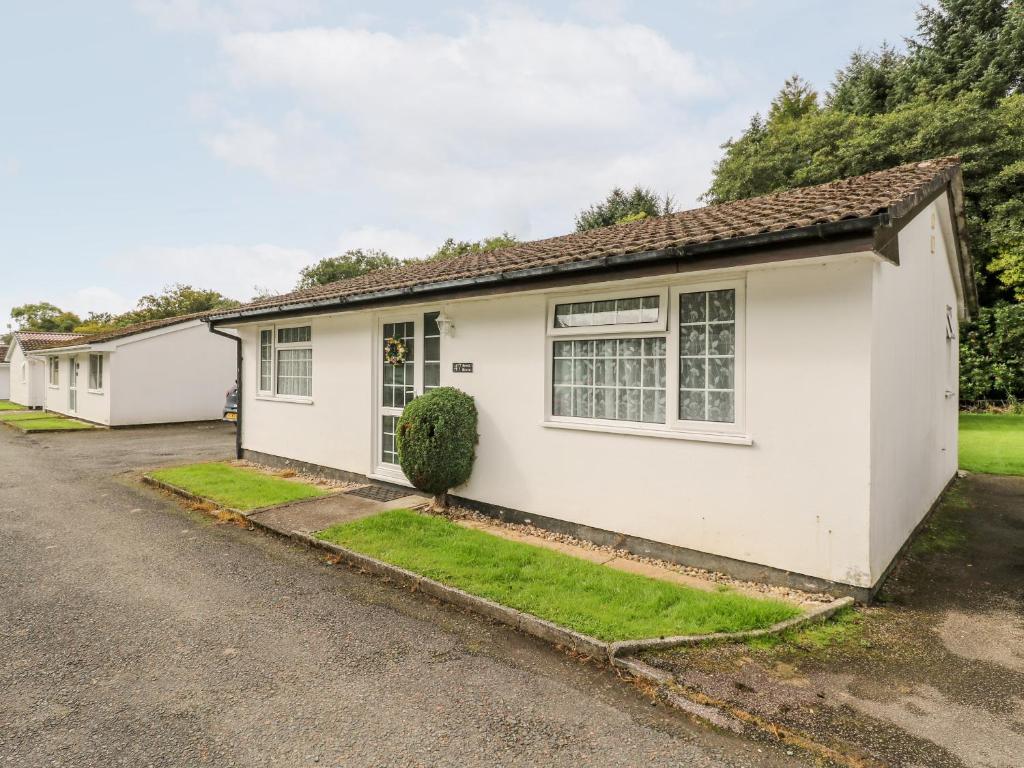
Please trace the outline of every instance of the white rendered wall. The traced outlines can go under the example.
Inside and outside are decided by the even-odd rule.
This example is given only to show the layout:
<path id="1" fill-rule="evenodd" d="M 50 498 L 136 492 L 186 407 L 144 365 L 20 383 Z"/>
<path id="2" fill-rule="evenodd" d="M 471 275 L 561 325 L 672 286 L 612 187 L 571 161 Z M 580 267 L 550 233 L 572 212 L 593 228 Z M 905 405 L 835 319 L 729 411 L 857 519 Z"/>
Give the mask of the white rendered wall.
<path id="1" fill-rule="evenodd" d="M 25 355 L 18 343 L 12 342 L 14 346 L 11 355 L 9 380 L 10 384 L 10 398 L 12 402 L 29 407 L 42 407 L 44 403 L 44 392 L 45 364 Z M 26 374 L 26 381 L 22 381 L 22 363 L 27 363 Z"/>
<path id="2" fill-rule="evenodd" d="M 946 339 L 946 306 L 957 308 L 957 297 L 941 223 L 946 213 L 943 198 L 920 213 L 899 233 L 900 265 L 878 264 L 874 271 L 872 422 L 871 575 L 877 580 L 953 476 L 958 466 L 958 341 Z"/>
<path id="3" fill-rule="evenodd" d="M 165 329 L 120 340 L 115 351 L 108 356 L 111 362 L 111 375 L 105 385 L 110 388 L 111 426 L 182 422 L 218 419 L 222 417 L 226 391 L 233 385 L 236 375 L 236 342 L 211 333 L 202 321 L 193 321 Z"/>
<path id="4" fill-rule="evenodd" d="M 50 385 L 46 358 L 43 358 L 45 375 L 45 407 L 50 410 L 99 424 L 110 425 L 110 372 L 112 355 L 104 353 L 103 388 L 98 391 L 89 391 L 89 352 L 80 352 L 73 355 L 65 354 L 59 356 L 59 370 L 58 385 Z M 79 367 L 77 382 L 77 408 L 74 412 L 69 408 L 70 372 L 71 365 L 77 360 Z"/>
<path id="5" fill-rule="evenodd" d="M 5 400 L 9 399 L 10 391 L 9 364 L 0 362 L 0 399 Z"/>
<path id="6" fill-rule="evenodd" d="M 363 474 L 371 473 L 371 431 L 373 420 L 372 364 L 379 361 L 372 343 L 373 314 L 363 312 L 332 316 L 318 316 L 311 318 L 313 345 L 313 404 L 267 400 L 256 396 L 259 362 L 258 332 L 256 326 L 239 329 L 244 341 L 244 359 L 243 442 L 245 448 Z"/>
<path id="7" fill-rule="evenodd" d="M 458 493 L 480 501 L 858 586 L 870 586 L 869 529 L 871 298 L 875 260 L 870 257 L 850 257 L 825 263 L 790 263 L 747 273 L 746 358 L 747 426 L 754 445 L 735 445 L 544 427 L 547 294 L 521 294 L 445 303 L 446 311 L 456 320 L 455 336 L 442 338 L 442 384 L 456 386 L 474 395 L 480 414 L 480 441 L 473 477 Z M 373 370 L 382 357 L 372 337 L 379 317 L 370 311 L 312 318 L 314 348 L 313 405 L 258 399 L 254 393 L 258 362 L 256 327 L 245 329 L 244 444 L 245 448 L 364 474 L 372 472 Z M 473 374 L 452 374 L 451 361 L 473 362 Z M 419 318 L 426 306 L 408 311 Z"/>

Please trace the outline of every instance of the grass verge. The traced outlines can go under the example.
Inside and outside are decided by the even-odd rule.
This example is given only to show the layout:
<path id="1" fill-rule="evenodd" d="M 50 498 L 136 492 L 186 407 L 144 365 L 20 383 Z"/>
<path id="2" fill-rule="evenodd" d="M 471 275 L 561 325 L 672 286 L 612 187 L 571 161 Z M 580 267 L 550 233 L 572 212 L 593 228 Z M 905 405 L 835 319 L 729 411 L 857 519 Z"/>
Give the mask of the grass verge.
<path id="1" fill-rule="evenodd" d="M 173 485 L 231 508 L 243 511 L 326 495 L 326 490 L 304 482 L 268 475 L 249 468 L 236 467 L 223 463 L 202 463 L 152 471 L 149 475 L 155 479 Z"/>
<path id="2" fill-rule="evenodd" d="M 1024 475 L 1024 415 L 1006 414 L 961 414 L 959 421 L 959 462 L 961 468 L 972 472 L 1009 475 Z"/>
<path id="3" fill-rule="evenodd" d="M 8 412 L 0 413 L 0 422 L 19 421 L 48 418 L 60 418 L 59 414 L 40 410 L 35 410 L 31 411 L 26 411 Z"/>
<path id="4" fill-rule="evenodd" d="M 783 647 L 791 649 L 795 648 L 813 654 L 838 646 L 844 646 L 860 643 L 863 633 L 863 617 L 854 608 L 846 608 L 823 622 L 812 624 L 777 635 L 772 635 L 754 638 L 745 642 L 752 649 L 768 651 Z"/>
<path id="5" fill-rule="evenodd" d="M 66 418 L 58 414 L 45 411 L 27 411 L 25 412 L 16 412 L 0 413 L 0 422 L 7 423 L 24 431 L 69 431 L 95 429 L 94 425 L 73 419 Z"/>
<path id="6" fill-rule="evenodd" d="M 15 426 L 21 429 L 29 432 L 34 431 L 63 431 L 90 430 L 96 427 L 91 424 L 77 420 L 57 417 L 52 417 L 10 422 Z"/>
<path id="7" fill-rule="evenodd" d="M 761 600 L 730 592 L 707 592 L 616 570 L 567 555 L 459 526 L 445 519 L 405 510 L 392 510 L 321 531 L 318 537 L 474 594 L 607 641 L 764 628 L 799 614 L 798 608 L 778 601 Z"/>
<path id="8" fill-rule="evenodd" d="M 8 400 L 0 400 L 0 412 L 5 411 L 15 411 L 24 410 L 24 406 L 19 405 Z"/>

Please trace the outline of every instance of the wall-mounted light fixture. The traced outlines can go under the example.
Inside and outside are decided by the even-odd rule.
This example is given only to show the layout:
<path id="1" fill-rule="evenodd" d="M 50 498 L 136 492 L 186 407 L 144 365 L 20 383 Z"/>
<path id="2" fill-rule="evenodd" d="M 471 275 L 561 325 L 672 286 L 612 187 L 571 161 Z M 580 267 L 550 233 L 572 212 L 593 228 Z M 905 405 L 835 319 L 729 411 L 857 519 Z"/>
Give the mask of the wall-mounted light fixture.
<path id="1" fill-rule="evenodd" d="M 436 318 L 436 323 L 442 336 L 452 336 L 455 329 L 455 324 L 452 318 L 443 310 L 442 310 Z"/>

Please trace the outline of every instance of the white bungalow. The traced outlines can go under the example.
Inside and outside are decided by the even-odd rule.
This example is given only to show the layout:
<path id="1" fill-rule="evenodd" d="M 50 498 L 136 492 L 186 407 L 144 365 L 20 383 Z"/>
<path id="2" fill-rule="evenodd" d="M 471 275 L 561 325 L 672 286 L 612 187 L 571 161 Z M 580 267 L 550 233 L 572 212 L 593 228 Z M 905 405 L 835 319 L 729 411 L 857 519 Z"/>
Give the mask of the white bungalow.
<path id="1" fill-rule="evenodd" d="M 960 164 L 950 158 L 899 167 L 842 181 L 434 262 L 422 262 L 260 301 L 212 315 L 212 326 L 231 325 L 242 339 L 240 452 L 256 460 L 405 483 L 394 448 L 396 425 L 406 403 L 435 386 L 455 386 L 474 396 L 480 415 L 478 455 L 471 479 L 455 492 L 462 502 L 484 511 L 644 553 L 753 578 L 869 597 L 957 470 L 958 322 L 976 302 L 964 230 Z M 385 340 L 401 340 L 407 355 L 396 365 L 384 358 Z"/>
<path id="2" fill-rule="evenodd" d="M 10 394 L 10 375 L 9 377 L 10 364 L 6 362 L 6 358 L 9 346 L 4 344 L 0 344 L 0 400 L 9 400 Z"/>
<path id="3" fill-rule="evenodd" d="M 0 374 L 5 374 L 7 379 L 8 399 L 17 404 L 34 409 L 44 407 L 46 369 L 44 360 L 30 356 L 32 352 L 57 343 L 69 343 L 80 338 L 83 334 L 52 332 L 14 331 L 10 345 L 5 350 L 3 359 L 6 364 L 6 370 L 0 370 Z"/>
<path id="4" fill-rule="evenodd" d="M 45 373 L 44 404 L 46 409 L 102 425 L 121 426 L 213 420 L 222 418 L 226 392 L 234 384 L 236 367 L 236 341 L 210 334 L 202 313 L 147 322 L 50 344 L 31 353 Z"/>

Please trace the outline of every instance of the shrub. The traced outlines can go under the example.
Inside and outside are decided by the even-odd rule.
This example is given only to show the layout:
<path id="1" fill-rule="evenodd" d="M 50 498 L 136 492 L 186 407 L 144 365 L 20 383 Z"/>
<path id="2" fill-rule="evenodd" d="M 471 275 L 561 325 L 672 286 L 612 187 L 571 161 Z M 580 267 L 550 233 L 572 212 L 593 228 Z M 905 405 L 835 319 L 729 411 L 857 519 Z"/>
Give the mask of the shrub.
<path id="1" fill-rule="evenodd" d="M 477 428 L 478 415 L 473 398 L 460 390 L 448 386 L 429 391 L 406 406 L 399 420 L 396 438 L 399 463 L 406 476 L 415 487 L 435 496 L 435 505 L 443 508 L 447 503 L 447 491 L 467 481 L 471 473 L 478 439 Z"/>
<path id="2" fill-rule="evenodd" d="M 960 359 L 960 397 L 962 401 L 996 400 L 1013 401 L 1024 399 L 1024 304 L 1001 303 L 995 306 L 981 308 L 976 319 L 972 323 L 964 325 L 961 330 Z"/>

